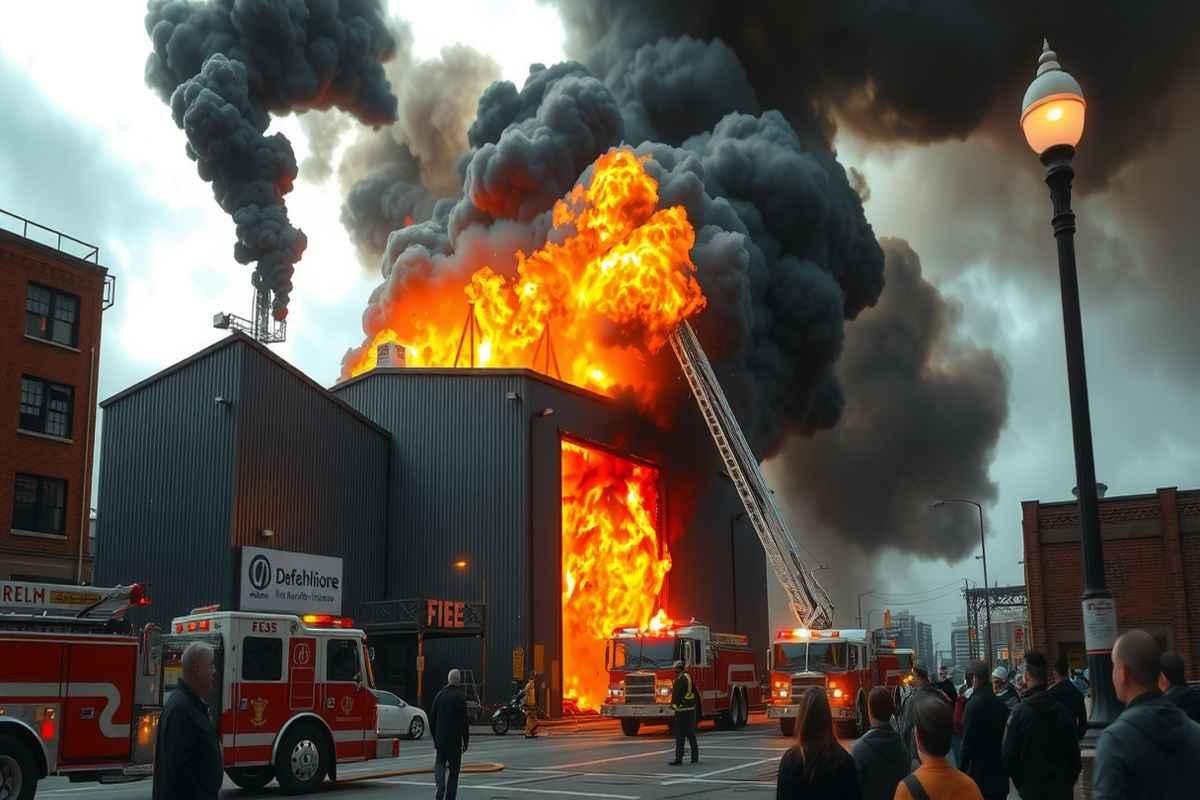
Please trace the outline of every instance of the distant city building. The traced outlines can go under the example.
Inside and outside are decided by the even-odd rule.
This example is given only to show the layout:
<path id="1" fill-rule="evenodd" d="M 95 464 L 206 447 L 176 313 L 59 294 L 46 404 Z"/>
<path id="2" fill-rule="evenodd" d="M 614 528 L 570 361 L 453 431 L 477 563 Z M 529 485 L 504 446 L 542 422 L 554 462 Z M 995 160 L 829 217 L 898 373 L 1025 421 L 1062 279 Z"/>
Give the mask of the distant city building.
<path id="1" fill-rule="evenodd" d="M 954 664 L 956 669 L 965 673 L 971 661 L 971 652 L 970 631 L 965 617 L 960 617 L 953 622 L 951 633 L 951 650 Z"/>
<path id="2" fill-rule="evenodd" d="M 1107 589 L 1114 595 L 1118 633 L 1139 627 L 1157 638 L 1161 647 L 1181 653 L 1190 680 L 1200 680 L 1200 489 L 1182 490 L 1172 487 L 1149 494 L 1105 497 L 1098 500 Z M 1079 510 L 1076 501 L 1045 503 L 1035 500 L 1022 503 L 1026 579 L 1030 609 L 1031 644 L 1052 658 L 1064 652 L 1075 667 L 1086 666 L 1081 600 L 1083 577 L 1081 560 Z"/>

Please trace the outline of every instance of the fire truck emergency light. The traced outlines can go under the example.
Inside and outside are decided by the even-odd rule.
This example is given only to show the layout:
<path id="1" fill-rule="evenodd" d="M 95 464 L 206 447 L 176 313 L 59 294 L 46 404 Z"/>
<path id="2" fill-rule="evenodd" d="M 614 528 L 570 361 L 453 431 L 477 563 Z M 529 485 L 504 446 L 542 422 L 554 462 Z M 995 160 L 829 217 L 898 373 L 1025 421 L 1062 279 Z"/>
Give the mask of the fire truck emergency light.
<path id="1" fill-rule="evenodd" d="M 302 622 L 306 625 L 314 627 L 347 628 L 353 628 L 352 618 L 342 617 L 326 614 L 307 614 L 302 616 Z"/>
<path id="2" fill-rule="evenodd" d="M 146 596 L 145 589 L 141 584 L 136 583 L 131 585 L 129 592 L 129 598 L 131 605 L 140 606 L 150 606 L 151 602 L 150 597 Z"/>

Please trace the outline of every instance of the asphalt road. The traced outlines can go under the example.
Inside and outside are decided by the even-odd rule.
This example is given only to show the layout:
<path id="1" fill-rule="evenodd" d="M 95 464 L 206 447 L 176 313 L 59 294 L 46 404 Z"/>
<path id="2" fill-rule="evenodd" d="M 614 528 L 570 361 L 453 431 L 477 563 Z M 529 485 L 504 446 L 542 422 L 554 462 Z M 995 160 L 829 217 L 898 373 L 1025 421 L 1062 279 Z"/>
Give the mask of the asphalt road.
<path id="1" fill-rule="evenodd" d="M 502 772 L 461 776 L 459 795 L 467 800 L 569 800 L 576 797 L 597 800 L 649 800 L 653 798 L 707 798 L 728 797 L 765 798 L 773 796 L 778 761 L 787 746 L 776 725 L 757 716 L 741 731 L 716 731 L 709 722 L 700 726 L 701 763 L 673 768 L 666 763 L 673 758 L 673 742 L 662 728 L 652 728 L 635 738 L 624 737 L 613 722 L 554 728 L 529 741 L 518 735 L 496 737 L 480 728 L 464 762 L 500 762 L 506 766 Z M 345 800 L 431 798 L 435 792 L 432 773 L 330 784 L 314 797 L 330 796 Z M 67 798 L 85 793 L 88 800 L 150 799 L 150 781 L 122 785 L 70 784 L 64 779 L 54 778 L 40 783 L 37 798 Z M 432 766 L 433 748 L 428 738 L 414 742 L 401 742 L 401 758 L 344 768 L 340 773 L 343 780 L 358 773 Z M 227 781 L 222 798 L 279 797 L 275 785 L 256 792 L 241 791 Z"/>

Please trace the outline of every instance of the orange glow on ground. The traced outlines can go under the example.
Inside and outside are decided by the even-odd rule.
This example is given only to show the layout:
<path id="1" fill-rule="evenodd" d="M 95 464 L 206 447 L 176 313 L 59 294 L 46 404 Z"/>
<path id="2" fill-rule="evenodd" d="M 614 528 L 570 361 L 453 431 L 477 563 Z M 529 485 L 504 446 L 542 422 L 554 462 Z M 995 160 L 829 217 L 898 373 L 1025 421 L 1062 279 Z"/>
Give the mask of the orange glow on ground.
<path id="1" fill-rule="evenodd" d="M 605 667 L 605 646 L 614 629 L 623 626 L 660 627 L 668 621 L 662 608 L 655 612 L 664 580 L 671 567 L 670 555 L 659 537 L 659 470 L 567 440 L 562 441 L 563 662 L 564 698 L 575 700 L 581 709 L 597 709 L 607 696 L 608 676 Z"/>
<path id="2" fill-rule="evenodd" d="M 409 278 L 403 295 L 388 307 L 386 323 L 348 367 L 350 376 L 374 369 L 377 345 L 392 342 L 405 346 L 408 367 L 527 367 L 558 375 L 545 361 L 547 329 L 563 381 L 606 394 L 621 386 L 632 386 L 648 403 L 655 393 L 643 356 L 661 348 L 677 325 L 703 308 L 705 303 L 689 254 L 696 237 L 683 207 L 658 208 L 658 184 L 629 149 L 614 149 L 597 159 L 590 185 L 579 184 L 553 207 L 552 216 L 556 229 L 571 231 L 560 243 L 550 242 L 531 254 L 518 253 L 515 279 L 499 274 L 487 263 L 472 264 L 466 279 Z M 473 314 L 475 331 L 468 330 Z"/>

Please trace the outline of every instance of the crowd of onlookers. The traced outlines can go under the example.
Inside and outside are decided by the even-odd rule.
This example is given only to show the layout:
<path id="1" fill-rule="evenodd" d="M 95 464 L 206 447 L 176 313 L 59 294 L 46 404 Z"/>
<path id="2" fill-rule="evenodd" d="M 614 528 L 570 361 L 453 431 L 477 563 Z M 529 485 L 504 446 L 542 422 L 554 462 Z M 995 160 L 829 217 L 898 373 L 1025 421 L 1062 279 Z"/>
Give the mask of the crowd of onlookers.
<path id="1" fill-rule="evenodd" d="M 1006 668 L 974 662 L 962 686 L 955 686 L 942 669 L 933 681 L 924 665 L 914 666 L 912 689 L 899 705 L 890 688 L 872 688 L 867 703 L 870 728 L 848 752 L 838 743 L 825 691 L 811 688 L 801 698 L 795 745 L 780 759 L 776 800 L 815 798 L 836 800 L 1005 800 L 1014 786 L 1023 800 L 1070 800 L 1082 768 L 1080 742 L 1088 728 L 1083 692 L 1062 656 L 1051 666 L 1042 652 L 1026 652 L 1019 692 Z M 1096 744 L 1091 796 L 1097 800 L 1192 800 L 1200 797 L 1200 690 L 1187 686 L 1184 661 L 1176 652 L 1161 653 L 1155 639 L 1140 629 L 1122 635 L 1112 649 L 1114 691 L 1124 710 L 1101 732 Z"/>

